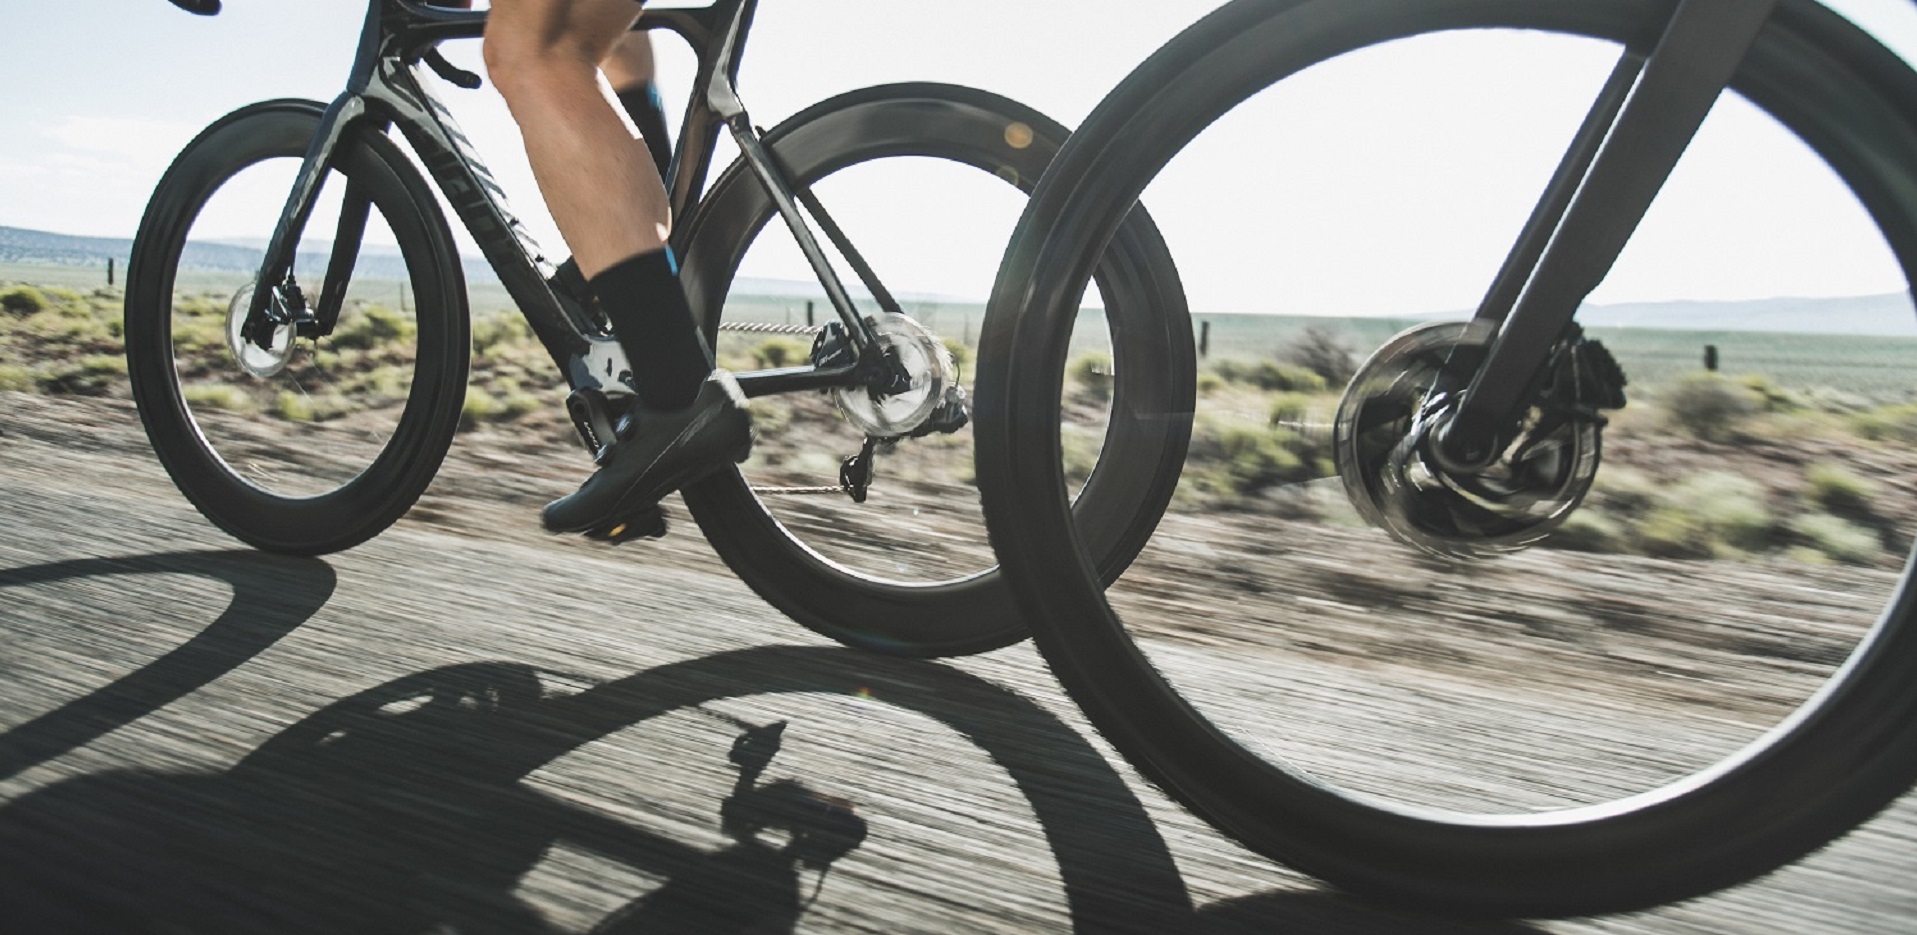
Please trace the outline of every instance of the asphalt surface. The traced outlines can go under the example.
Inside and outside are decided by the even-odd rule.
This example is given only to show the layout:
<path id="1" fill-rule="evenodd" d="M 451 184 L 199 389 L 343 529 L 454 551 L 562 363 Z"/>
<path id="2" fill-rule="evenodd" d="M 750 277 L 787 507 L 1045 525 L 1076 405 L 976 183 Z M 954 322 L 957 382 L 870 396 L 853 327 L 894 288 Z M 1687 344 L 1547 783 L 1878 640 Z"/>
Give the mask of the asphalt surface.
<path id="1" fill-rule="evenodd" d="M 479 503 L 465 483 L 433 491 L 423 512 L 362 547 L 322 559 L 275 558 L 240 548 L 194 514 L 153 460 L 124 405 L 0 398 L 0 932 L 871 932 L 1690 933 L 1873 933 L 1917 931 L 1917 800 L 1907 797 L 1867 826 L 1797 865 L 1740 888 L 1656 911 L 1591 919 L 1454 923 L 1355 903 L 1246 851 L 1172 804 L 1118 761 L 1072 708 L 1028 645 L 952 662 L 903 662 L 836 647 L 785 620 L 726 572 L 685 522 L 664 542 L 600 550 L 538 537 L 524 502 Z M 744 781 L 731 753 L 769 752 L 775 723 L 785 726 L 762 772 Z"/>

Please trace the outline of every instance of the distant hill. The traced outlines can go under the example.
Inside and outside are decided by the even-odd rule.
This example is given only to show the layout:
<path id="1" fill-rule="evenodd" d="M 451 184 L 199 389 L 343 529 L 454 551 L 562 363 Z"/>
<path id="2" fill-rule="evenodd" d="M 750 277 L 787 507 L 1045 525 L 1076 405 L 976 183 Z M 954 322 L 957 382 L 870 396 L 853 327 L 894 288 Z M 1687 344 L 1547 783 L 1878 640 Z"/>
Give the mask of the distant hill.
<path id="1" fill-rule="evenodd" d="M 1686 301 L 1589 306 L 1580 312 L 1579 321 L 1596 328 L 1647 328 L 1701 332 L 1785 332 L 1864 336 L 1908 336 L 1917 331 L 1917 310 L 1908 294 L 1823 298 L 1780 298 L 1724 302 Z M 129 239 L 74 236 L 0 226 L 0 263 L 104 267 L 109 257 L 123 269 L 132 247 Z M 194 271 L 247 274 L 257 270 L 260 248 L 256 245 L 194 241 L 187 245 L 182 266 Z M 734 294 L 822 301 L 824 294 L 817 282 L 743 277 L 735 285 Z M 357 268 L 360 275 L 380 279 L 400 279 L 404 269 L 395 247 L 364 246 Z M 463 257 L 467 280 L 474 285 L 497 284 L 497 278 L 482 258 Z M 983 305 L 982 300 L 904 292 L 899 299 L 922 304 Z M 318 270 L 327 261 L 323 253 L 301 253 L 300 266 Z M 864 294 L 855 281 L 846 283 L 856 296 Z"/>
<path id="2" fill-rule="evenodd" d="M 746 276 L 739 276 L 732 283 L 732 294 L 826 302 L 825 288 L 816 280 L 800 280 Z M 984 307 L 985 299 L 899 289 L 893 296 L 902 303 L 919 305 L 934 304 Z M 841 274 L 847 293 L 855 298 L 869 298 L 871 294 L 856 277 L 841 268 Z"/>
<path id="3" fill-rule="evenodd" d="M 1917 310 L 1908 294 L 1899 293 L 1869 296 L 1817 298 L 1781 298 L 1741 301 L 1711 302 L 1688 301 L 1588 306 L 1579 312 L 1579 320 L 1590 327 L 1651 328 L 1698 331 L 1790 332 L 1866 336 L 1910 336 L 1917 331 Z"/>
<path id="4" fill-rule="evenodd" d="M 131 253 L 131 239 L 77 236 L 0 226 L 0 263 L 87 267 L 103 267 L 110 258 L 123 270 Z M 258 269 L 263 244 L 190 241 L 182 258 L 182 269 L 203 272 L 251 274 Z M 741 277 L 735 284 L 735 293 L 786 298 L 824 300 L 824 289 L 815 281 Z M 363 246 L 356 268 L 360 275 L 383 279 L 402 279 L 404 268 L 396 247 Z M 497 277 L 483 258 L 467 256 L 461 259 L 469 284 L 497 284 Z M 327 260 L 321 251 L 331 246 L 323 243 L 300 255 L 301 268 L 320 269 Z M 898 294 L 901 301 L 966 303 L 968 299 L 907 292 Z M 846 284 L 853 296 L 867 295 L 854 279 Z"/>
<path id="5" fill-rule="evenodd" d="M 123 270 L 131 253 L 131 239 L 74 236 L 0 226 L 0 263 L 70 266 L 104 266 L 110 258 Z M 257 271 L 264 246 L 190 240 L 183 253 L 181 267 L 192 271 L 249 274 Z M 402 279 L 406 270 L 396 247 L 363 246 L 355 268 L 359 275 L 377 279 Z M 462 258 L 467 279 L 475 283 L 490 283 L 498 281 L 483 259 Z M 301 268 L 322 269 L 328 258 L 322 251 L 331 246 L 321 243 L 316 250 L 299 254 Z"/>
<path id="6" fill-rule="evenodd" d="M 0 262 L 68 266 L 103 266 L 109 258 L 123 267 L 130 253 L 131 241 L 123 239 L 71 236 L 0 226 Z"/>

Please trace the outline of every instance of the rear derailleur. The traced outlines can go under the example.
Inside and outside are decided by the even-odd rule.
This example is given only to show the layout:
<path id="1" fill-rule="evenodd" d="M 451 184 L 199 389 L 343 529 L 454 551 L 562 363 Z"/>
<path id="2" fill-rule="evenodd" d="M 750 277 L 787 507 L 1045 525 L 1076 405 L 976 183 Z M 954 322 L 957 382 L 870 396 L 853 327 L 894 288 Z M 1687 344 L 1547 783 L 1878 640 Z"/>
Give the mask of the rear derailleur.
<path id="1" fill-rule="evenodd" d="M 820 330 L 811 351 L 812 363 L 821 369 L 864 365 L 863 380 L 827 391 L 846 420 L 867 436 L 861 451 L 841 462 L 840 486 L 855 502 L 864 503 L 876 472 L 876 454 L 891 452 L 902 440 L 956 432 L 969 423 L 969 402 L 950 352 L 934 333 L 915 320 L 897 313 L 882 313 L 867 319 L 878 339 L 878 354 L 868 361 L 860 361 L 843 326 L 833 321 Z"/>

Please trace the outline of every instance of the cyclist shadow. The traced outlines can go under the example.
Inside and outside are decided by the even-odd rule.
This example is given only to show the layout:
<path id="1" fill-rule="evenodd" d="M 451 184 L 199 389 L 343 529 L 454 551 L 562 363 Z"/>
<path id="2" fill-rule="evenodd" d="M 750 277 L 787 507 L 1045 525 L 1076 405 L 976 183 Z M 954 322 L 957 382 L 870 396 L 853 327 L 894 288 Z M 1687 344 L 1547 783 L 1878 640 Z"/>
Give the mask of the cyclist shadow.
<path id="1" fill-rule="evenodd" d="M 518 782 L 555 750 L 543 725 L 540 682 L 533 669 L 486 663 L 418 673 L 334 703 L 272 738 L 223 775 L 186 775 L 131 771 L 97 774 L 50 785 L 0 807 L 0 917 L 14 933 L 189 931 L 197 932 L 542 933 L 552 928 L 512 893 L 518 881 L 556 843 L 569 842 L 671 880 L 607 921 L 604 931 L 732 932 L 788 929 L 799 913 L 799 865 L 830 862 L 862 840 L 864 826 L 816 820 L 821 800 L 783 783 L 755 786 L 758 769 L 748 756 L 722 822 L 736 843 L 711 854 L 584 809 Z M 784 846 L 756 835 L 774 825 L 793 829 Z"/>
<path id="2" fill-rule="evenodd" d="M 931 716 L 981 747 L 1029 800 L 1057 864 L 1074 930 L 1081 932 L 1515 932 L 1524 927 L 1454 926 L 1386 914 L 1322 894 L 1268 894 L 1195 911 L 1167 845 L 1129 788 L 1081 735 L 1018 694 L 941 664 L 880 659 L 843 649 L 775 647 L 737 651 L 666 666 L 563 696 L 547 696 L 535 669 L 510 663 L 465 664 L 415 674 L 335 702 L 266 742 L 224 775 L 105 773 L 57 783 L 0 807 L 0 914 L 14 932 L 430 932 L 532 933 L 551 929 L 513 890 L 555 843 L 565 842 L 668 879 L 599 923 L 599 933 L 791 931 L 804 910 L 799 868 L 827 866 L 862 845 L 866 825 L 842 804 L 791 783 L 755 784 L 778 725 L 746 729 L 728 754 L 740 775 L 720 814 L 732 846 L 708 853 L 535 790 L 521 780 L 558 756 L 652 717 L 732 696 L 792 693 L 860 694 Z"/>
<path id="3" fill-rule="evenodd" d="M 240 666 L 310 619 L 330 598 L 337 582 L 332 568 L 320 560 L 279 557 L 250 550 L 158 554 L 123 558 L 90 558 L 0 570 L 0 590 L 111 575 L 189 575 L 225 581 L 234 594 L 227 608 L 200 632 L 156 660 L 94 692 L 0 733 L 0 781 L 64 754 L 150 714 L 204 686 Z"/>

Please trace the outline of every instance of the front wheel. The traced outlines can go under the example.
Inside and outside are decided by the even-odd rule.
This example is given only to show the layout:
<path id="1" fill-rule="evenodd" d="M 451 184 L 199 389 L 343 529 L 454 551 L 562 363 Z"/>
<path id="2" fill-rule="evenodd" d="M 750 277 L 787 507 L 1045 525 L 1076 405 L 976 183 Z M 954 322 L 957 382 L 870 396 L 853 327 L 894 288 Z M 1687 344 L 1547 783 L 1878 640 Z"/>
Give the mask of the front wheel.
<path id="1" fill-rule="evenodd" d="M 1470 317 L 1619 57 L 1648 53 L 1672 12 L 1666 0 L 1235 0 L 1171 42 L 1114 91 L 1066 146 L 1034 196 L 994 293 L 981 357 L 979 471 L 994 543 L 1045 659 L 1092 722 L 1130 762 L 1194 811 L 1257 851 L 1361 895 L 1473 914 L 1564 915 L 1639 909 L 1736 884 L 1805 856 L 1883 808 L 1917 778 L 1917 612 L 1909 582 L 1917 522 L 1917 434 L 1908 430 L 1917 366 L 1917 320 L 1909 306 L 1917 260 L 1917 76 L 1885 48 L 1816 3 L 1784 0 L 1580 321 L 1629 377 L 1629 405 L 1539 428 L 1521 471 L 1446 473 L 1416 447 L 1425 389 L 1468 331 L 1425 323 L 1451 309 Z M 1081 276 L 1138 197 L 1153 198 L 1169 236 L 1227 231 L 1180 255 L 1197 318 L 1214 334 L 1180 494 L 1131 570 L 1111 587 L 1082 571 L 1091 549 L 1051 484 L 1060 452 L 1054 429 Z M 1526 426 L 1567 414 L 1544 404 L 1580 373 L 1608 386 L 1604 368 L 1552 371 Z M 1206 206 L 1188 228 L 1173 211 L 1186 203 Z M 1392 342 L 1361 369 L 1355 352 Z"/>
<path id="2" fill-rule="evenodd" d="M 329 334 L 302 338 L 283 325 L 264 346 L 242 333 L 262 253 L 321 118 L 320 104 L 280 100 L 244 108 L 209 127 L 181 153 L 154 192 L 133 246 L 126 293 L 125 338 L 133 394 L 155 452 L 181 491 L 215 526 L 267 552 L 314 555 L 352 547 L 385 529 L 410 507 L 430 482 L 450 445 L 462 407 L 469 349 L 463 278 L 434 195 L 401 152 L 382 135 L 366 133 L 342 145 L 296 256 L 294 274 L 317 307 L 344 203 L 363 198 L 372 204 L 349 281 L 343 283 L 339 318 Z"/>
<path id="3" fill-rule="evenodd" d="M 886 312 L 840 262 L 861 314 L 871 316 L 886 347 L 913 373 L 915 390 L 881 397 L 862 388 L 781 393 L 753 399 L 758 438 L 751 461 L 685 490 L 685 499 L 714 547 L 744 581 L 791 618 L 842 643 L 894 654 L 929 656 L 987 651 L 1023 639 L 1028 630 L 994 565 L 973 480 L 971 425 L 931 428 L 924 407 L 955 387 L 969 397 L 986 294 L 1008 235 L 1030 191 L 1067 135 L 1065 128 L 1031 109 L 987 92 L 943 85 L 909 84 L 863 89 L 820 103 L 773 129 L 764 140 L 794 186 L 810 188 L 903 311 Z M 1146 539 L 1171 494 L 1187 434 L 1193 384 L 1193 336 L 1170 252 L 1143 208 L 1131 212 L 1091 272 L 1103 304 L 1087 303 L 1074 334 L 1080 376 L 1053 425 L 1071 451 L 1062 465 L 1102 579 L 1115 578 Z M 682 280 L 721 361 L 751 387 L 752 371 L 803 365 L 826 355 L 818 334 L 836 315 L 776 217 L 773 201 L 744 165 L 735 165 L 719 178 L 687 227 Z M 857 502 L 842 487 L 841 478 L 868 453 L 872 479 Z"/>

